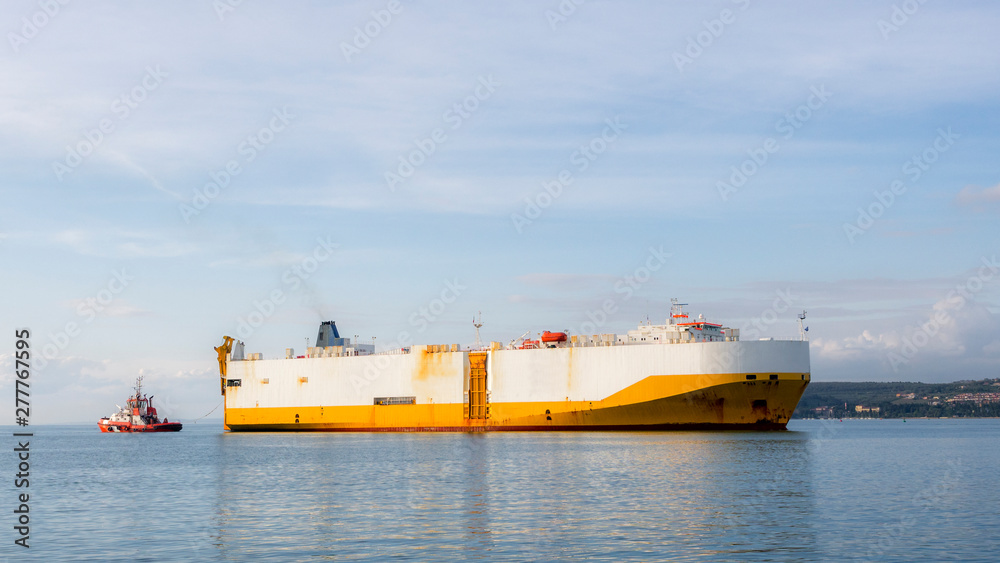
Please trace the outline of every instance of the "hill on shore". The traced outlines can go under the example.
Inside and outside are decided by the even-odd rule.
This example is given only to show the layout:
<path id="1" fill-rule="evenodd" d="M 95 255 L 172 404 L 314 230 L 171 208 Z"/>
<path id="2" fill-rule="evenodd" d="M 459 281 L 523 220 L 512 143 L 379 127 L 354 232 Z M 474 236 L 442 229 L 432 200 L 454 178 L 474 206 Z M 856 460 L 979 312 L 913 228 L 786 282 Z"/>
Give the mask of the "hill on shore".
<path id="1" fill-rule="evenodd" d="M 792 418 L 895 418 L 920 417 L 1000 417 L 1000 379 L 986 379 L 978 381 L 957 381 L 953 383 L 877 382 L 812 382 L 807 388 Z"/>

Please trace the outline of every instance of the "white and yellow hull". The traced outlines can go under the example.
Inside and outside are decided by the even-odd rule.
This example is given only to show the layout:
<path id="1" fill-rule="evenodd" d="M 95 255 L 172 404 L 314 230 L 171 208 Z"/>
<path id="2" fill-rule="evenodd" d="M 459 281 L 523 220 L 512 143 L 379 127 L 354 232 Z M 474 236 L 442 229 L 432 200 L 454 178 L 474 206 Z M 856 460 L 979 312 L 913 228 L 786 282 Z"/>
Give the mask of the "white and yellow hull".
<path id="1" fill-rule="evenodd" d="M 232 431 L 446 431 L 711 428 L 784 428 L 810 379 L 808 341 L 733 341 L 556 348 L 552 349 L 434 352 L 426 346 L 414 346 L 410 353 L 365 356 L 229 361 L 225 386 L 225 426 Z"/>

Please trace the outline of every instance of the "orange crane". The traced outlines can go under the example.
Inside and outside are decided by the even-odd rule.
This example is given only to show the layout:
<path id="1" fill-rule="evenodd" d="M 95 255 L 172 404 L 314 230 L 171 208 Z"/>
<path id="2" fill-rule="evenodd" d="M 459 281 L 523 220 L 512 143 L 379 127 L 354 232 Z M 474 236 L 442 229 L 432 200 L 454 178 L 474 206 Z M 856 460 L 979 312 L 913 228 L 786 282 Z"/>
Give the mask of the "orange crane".
<path id="1" fill-rule="evenodd" d="M 227 369 L 227 356 L 232 350 L 234 339 L 229 336 L 224 336 L 224 341 L 222 345 L 214 348 L 218 354 L 221 383 L 221 394 L 225 396 L 225 389 Z"/>

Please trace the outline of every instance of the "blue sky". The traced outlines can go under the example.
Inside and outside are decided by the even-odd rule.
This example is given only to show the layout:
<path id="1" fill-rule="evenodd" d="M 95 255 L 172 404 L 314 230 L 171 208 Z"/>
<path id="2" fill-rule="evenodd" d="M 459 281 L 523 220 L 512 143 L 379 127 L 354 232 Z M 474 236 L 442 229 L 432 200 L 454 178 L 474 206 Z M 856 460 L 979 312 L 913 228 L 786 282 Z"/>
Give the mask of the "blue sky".
<path id="1" fill-rule="evenodd" d="M 473 342 L 471 318 L 482 310 L 484 339 L 507 341 L 528 330 L 624 332 L 646 318 L 663 321 L 672 296 L 690 304 L 689 311 L 760 337 L 795 337 L 795 313 L 808 309 L 814 380 L 939 381 L 1000 376 L 1000 228 L 999 7 L 989 2 L 847 2 L 818 6 L 789 2 L 312 2 L 246 1 L 227 11 L 225 2 L 41 4 L 24 1 L 3 3 L 0 96 L 0 254 L 4 261 L 0 389 L 12 395 L 14 328 L 30 327 L 33 349 L 46 358 L 33 374 L 33 423 L 94 422 L 127 396 L 130 382 L 141 373 L 170 417 L 192 419 L 219 403 L 214 352 L 223 335 L 242 332 L 248 348 L 274 357 L 315 337 L 319 320 L 335 319 L 344 334 L 384 346 L 407 337 L 426 343 Z M 14 417 L 6 401 L 0 416 Z"/>

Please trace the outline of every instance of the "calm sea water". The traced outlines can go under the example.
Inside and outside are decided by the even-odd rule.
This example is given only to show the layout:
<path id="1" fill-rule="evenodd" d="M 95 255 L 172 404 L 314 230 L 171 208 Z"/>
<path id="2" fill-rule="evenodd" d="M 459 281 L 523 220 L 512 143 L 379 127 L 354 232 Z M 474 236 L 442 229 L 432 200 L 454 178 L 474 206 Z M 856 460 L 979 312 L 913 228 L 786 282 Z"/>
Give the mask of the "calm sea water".
<path id="1" fill-rule="evenodd" d="M 12 427 L 5 428 L 9 446 L 1 457 L 6 470 L 0 555 L 12 561 L 125 560 L 134 561 L 244 561 L 259 558 L 294 561 L 370 559 L 425 560 L 461 559 L 558 560 L 587 557 L 600 560 L 763 561 L 870 560 L 884 561 L 995 560 L 1000 549 L 1000 486 L 1000 420 L 792 421 L 787 432 L 669 432 L 426 434 L 225 434 L 218 423 L 189 425 L 178 435 L 106 435 L 93 426 L 36 426 L 30 446 L 30 549 L 13 546 L 14 460 Z"/>

